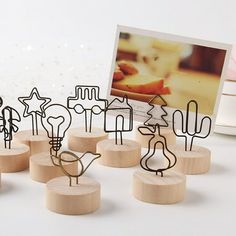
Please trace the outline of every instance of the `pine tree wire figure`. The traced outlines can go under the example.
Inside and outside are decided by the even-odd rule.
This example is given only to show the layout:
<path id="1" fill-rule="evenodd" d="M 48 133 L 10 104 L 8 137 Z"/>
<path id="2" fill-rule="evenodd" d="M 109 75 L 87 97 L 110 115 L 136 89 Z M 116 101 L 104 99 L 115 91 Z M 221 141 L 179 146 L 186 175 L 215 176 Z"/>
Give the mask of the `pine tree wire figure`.
<path id="1" fill-rule="evenodd" d="M 133 130 L 133 109 L 131 105 L 129 104 L 127 95 L 125 95 L 122 99 L 116 98 L 111 101 L 107 106 L 104 113 L 105 118 L 104 119 L 104 128 L 105 132 L 110 133 L 115 133 L 115 144 L 118 145 L 118 133 L 120 137 L 120 145 L 123 145 L 123 132 L 129 132 Z M 108 121 L 107 116 L 109 112 L 113 113 L 114 116 L 115 114 L 115 125 L 114 129 L 108 127 Z M 125 117 L 124 117 L 123 113 L 128 113 L 129 117 L 128 118 L 128 125 L 126 125 L 129 128 L 125 128 Z M 125 103 L 126 105 L 126 107 L 120 107 L 118 106 L 110 107 L 115 103 L 117 102 L 121 104 Z"/>
<path id="2" fill-rule="evenodd" d="M 175 166 L 177 159 L 174 153 L 168 149 L 166 138 L 166 137 L 161 134 L 161 132 L 160 128 L 163 127 L 168 127 L 169 125 L 165 118 L 168 114 L 164 109 L 167 105 L 166 101 L 164 100 L 162 96 L 158 95 L 155 95 L 148 103 L 151 107 L 147 112 L 148 118 L 145 122 L 144 120 L 143 126 L 138 126 L 138 130 L 142 135 L 146 136 L 150 136 L 148 143 L 148 146 L 146 154 L 141 158 L 140 162 L 140 166 L 145 170 L 150 172 L 154 172 L 157 176 L 159 172 L 161 176 L 162 178 L 163 176 L 163 172 Z M 157 148 L 158 143 L 159 144 L 160 144 L 162 148 L 162 153 L 167 160 L 168 161 L 168 165 L 164 168 L 153 168 L 149 167 L 148 161 L 154 156 Z M 158 97 L 162 99 L 161 100 L 164 104 L 160 105 L 161 109 L 165 113 L 161 115 L 161 120 L 165 123 L 162 125 L 157 123 L 153 124 L 152 124 L 148 121 L 150 121 L 154 118 L 152 112 L 155 107 L 152 102 Z M 154 140 L 157 135 L 159 140 L 155 141 Z M 172 161 L 169 157 L 169 155 L 172 156 Z M 142 131 L 147 129 L 147 132 Z"/>
<path id="3" fill-rule="evenodd" d="M 78 85 L 75 88 L 75 96 L 71 97 L 71 96 L 67 98 L 67 106 L 69 109 L 73 109 L 77 114 L 81 114 L 84 113 L 85 131 L 86 132 L 91 132 L 92 131 L 93 115 L 98 115 L 102 113 L 105 109 L 107 105 L 107 101 L 106 99 L 102 99 L 99 97 L 100 93 L 100 87 L 96 86 Z"/>
<path id="4" fill-rule="evenodd" d="M 51 98 L 46 97 L 42 97 L 40 96 L 37 88 L 35 86 L 31 91 L 30 95 L 27 97 L 19 97 L 18 99 L 25 107 L 23 114 L 23 117 L 26 117 L 31 116 L 32 134 L 33 135 L 38 135 L 38 116 L 40 117 L 44 117 L 45 115 L 45 107 L 50 101 L 51 103 Z M 27 101 L 32 101 L 34 97 L 39 101 L 42 101 L 41 105 L 38 107 L 34 109 L 30 108 L 29 103 L 28 105 Z"/>
<path id="5" fill-rule="evenodd" d="M 186 119 L 184 119 L 184 116 L 182 111 L 178 109 L 172 114 L 173 124 L 173 131 L 177 137 L 183 137 L 185 140 L 185 151 L 188 151 L 188 136 L 191 136 L 191 139 L 189 147 L 189 151 L 192 151 L 193 143 L 194 138 L 199 138 L 204 139 L 209 136 L 209 135 L 211 131 L 212 121 L 210 117 L 208 116 L 204 116 L 201 121 L 199 128 L 198 125 L 198 105 L 197 101 L 193 100 L 190 100 L 187 105 L 186 114 Z M 194 125 L 194 130 L 195 131 L 191 132 L 190 127 L 190 105 L 193 104 L 194 104 L 195 108 Z M 180 114 L 181 124 L 182 129 L 181 132 L 183 134 L 179 134 L 175 126 L 175 120 L 176 114 Z M 207 119 L 209 123 L 208 126 L 208 130 L 206 134 L 204 135 L 198 135 L 201 134 L 203 127 L 205 121 L 206 123 Z M 184 126 L 184 122 L 185 120 L 185 124 Z"/>
<path id="6" fill-rule="evenodd" d="M 13 133 L 16 133 L 19 129 L 15 122 L 20 122 L 21 120 L 21 118 L 18 112 L 13 108 L 9 106 L 5 106 L 1 111 L 2 115 L 0 118 L 0 119 L 2 122 L 2 124 L 0 126 L 0 132 L 3 132 L 4 136 L 4 147 L 10 149 L 11 149 L 11 144 L 13 137 Z"/>
<path id="7" fill-rule="evenodd" d="M 157 124 L 150 124 L 149 121 L 151 121 L 153 118 L 153 114 L 150 112 L 154 110 L 152 109 L 155 109 L 155 104 L 154 106 L 153 102 L 156 98 L 160 98 L 163 103 L 163 104 L 160 105 L 161 108 L 164 113 L 164 114 L 161 115 L 161 119 L 164 123 L 163 125 L 159 124 L 160 127 L 168 127 L 169 125 L 165 118 L 168 114 L 165 109 L 165 108 L 167 105 L 166 101 L 165 101 L 161 95 L 156 95 L 151 99 L 149 100 L 148 105 L 151 106 L 150 110 L 147 111 L 147 115 L 149 116 L 147 120 L 144 123 L 144 125 L 149 126 L 154 126 Z"/>

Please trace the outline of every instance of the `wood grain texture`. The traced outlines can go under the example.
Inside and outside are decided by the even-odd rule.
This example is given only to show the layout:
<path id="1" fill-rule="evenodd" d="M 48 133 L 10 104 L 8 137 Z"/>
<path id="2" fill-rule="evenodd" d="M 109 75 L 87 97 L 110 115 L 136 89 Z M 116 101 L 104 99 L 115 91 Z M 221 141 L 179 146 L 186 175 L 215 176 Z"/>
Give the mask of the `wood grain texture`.
<path id="1" fill-rule="evenodd" d="M 31 179 L 40 182 L 45 183 L 50 180 L 56 177 L 63 176 L 64 174 L 60 167 L 56 166 L 54 166 L 51 160 L 49 152 L 42 152 L 44 153 L 39 153 L 31 156 L 30 159 L 30 175 Z M 65 170 L 72 174 L 77 174 L 78 172 L 78 164 L 77 162 L 73 162 L 71 163 L 64 163 L 63 166 Z M 56 162 L 57 164 L 57 160 L 55 160 Z M 64 158 L 66 158 L 65 155 Z"/>
<path id="2" fill-rule="evenodd" d="M 96 146 L 99 141 L 103 140 L 108 138 L 108 134 L 103 131 L 103 129 L 97 128 L 92 128 L 92 133 L 86 132 L 84 127 L 80 127 L 78 128 L 74 128 L 69 130 L 68 133 L 68 148 L 71 150 L 79 152 L 85 152 L 87 151 L 96 152 Z"/>
<path id="3" fill-rule="evenodd" d="M 168 147 L 170 145 L 175 145 L 176 143 L 176 137 L 172 130 L 172 129 L 165 128 L 161 128 L 161 133 L 166 139 Z M 135 140 L 139 143 L 141 144 L 142 148 L 148 148 L 148 143 L 151 136 L 143 135 L 139 132 L 137 128 L 140 126 L 137 126 L 135 130 Z M 158 132 L 157 134 L 156 132 L 155 137 L 152 141 L 152 145 L 153 144 L 160 140 L 159 137 Z M 158 149 L 162 148 L 161 144 L 157 144 L 156 147 Z M 151 147 L 152 149 L 152 146 Z"/>
<path id="4" fill-rule="evenodd" d="M 192 151 L 185 151 L 184 149 L 184 145 L 175 145 L 169 147 L 171 151 L 175 154 L 177 158 L 177 162 L 173 169 L 182 172 L 182 173 L 191 175 L 196 174 L 202 174 L 208 172 L 210 168 L 211 162 L 211 151 L 208 149 L 204 147 L 198 146 L 193 145 Z"/>
<path id="5" fill-rule="evenodd" d="M 133 176 L 133 193 L 134 197 L 141 201 L 158 204 L 171 204 L 179 202 L 183 200 L 185 195 L 186 183 L 186 178 L 183 174 L 176 172 L 172 171 L 168 171 L 164 172 L 164 176 L 162 177 L 153 173 L 141 171 L 136 171 Z"/>
<path id="6" fill-rule="evenodd" d="M 50 141 L 45 131 L 43 130 L 39 130 L 39 134 L 37 135 L 32 135 L 32 131 L 30 130 L 26 130 L 18 132 L 14 136 L 14 140 L 18 142 L 22 143 L 29 146 L 30 148 L 30 154 L 33 155 L 41 152 L 48 151 L 50 148 L 49 141 Z"/>
<path id="7" fill-rule="evenodd" d="M 29 162 L 30 150 L 28 146 L 24 144 L 16 143 L 12 143 L 12 148 L 10 149 L 5 149 L 2 143 L 0 146 L 0 172 L 4 173 L 17 172 L 22 171 L 28 168 L 29 166 Z"/>
<path id="8" fill-rule="evenodd" d="M 140 144 L 136 142 L 131 140 L 123 139 L 123 145 L 116 145 L 114 139 L 108 139 L 106 140 L 100 141 L 97 145 L 97 153 L 101 153 L 101 157 L 98 160 L 100 164 L 107 166 L 121 168 L 126 167 L 130 167 L 138 165 L 140 161 L 141 155 L 141 146 Z"/>
<path id="9" fill-rule="evenodd" d="M 71 215 L 78 215 L 91 213 L 97 210 L 100 206 L 100 184 L 96 181 L 92 179 L 87 177 L 83 177 L 83 176 L 79 178 L 79 183 L 77 186 L 74 182 L 71 187 L 69 184 L 69 179 L 65 176 L 61 176 L 63 177 L 58 177 L 51 180 L 46 184 L 46 205 L 48 209 L 54 212 L 62 214 Z"/>

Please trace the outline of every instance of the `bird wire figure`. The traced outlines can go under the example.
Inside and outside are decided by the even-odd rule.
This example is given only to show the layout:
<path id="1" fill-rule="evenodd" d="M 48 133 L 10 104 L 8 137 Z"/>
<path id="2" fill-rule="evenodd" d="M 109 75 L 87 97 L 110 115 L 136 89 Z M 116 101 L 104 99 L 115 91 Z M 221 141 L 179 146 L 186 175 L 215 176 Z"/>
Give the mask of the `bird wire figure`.
<path id="1" fill-rule="evenodd" d="M 88 151 L 79 156 L 69 151 L 64 151 L 60 153 L 58 157 L 59 161 L 59 165 L 64 174 L 69 177 L 69 186 L 72 186 L 72 178 L 75 178 L 76 180 L 76 184 L 79 184 L 79 180 L 78 182 L 79 177 L 83 175 L 95 160 L 101 157 L 101 154 Z M 69 173 L 70 172 L 66 169 L 65 169 L 63 164 L 66 163 L 75 163 L 73 162 L 78 162 L 79 166 L 81 167 L 79 172 L 77 173 L 79 174 Z M 87 166 L 84 165 L 81 159 L 89 154 L 94 156 L 94 157 L 87 165 Z M 65 156 L 63 159 L 63 155 Z"/>

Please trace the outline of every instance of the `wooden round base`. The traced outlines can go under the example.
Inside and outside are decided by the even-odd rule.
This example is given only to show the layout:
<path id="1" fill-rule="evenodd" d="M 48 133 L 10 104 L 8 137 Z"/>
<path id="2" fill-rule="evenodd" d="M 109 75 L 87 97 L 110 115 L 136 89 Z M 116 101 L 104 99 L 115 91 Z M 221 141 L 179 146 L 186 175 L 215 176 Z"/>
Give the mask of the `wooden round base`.
<path id="1" fill-rule="evenodd" d="M 78 185 L 74 183 L 69 187 L 69 179 L 65 176 L 61 176 L 63 177 L 58 177 L 51 180 L 47 182 L 46 189 L 46 205 L 48 209 L 54 212 L 62 214 L 71 215 L 76 215 L 87 214 L 96 211 L 100 206 L 100 184 L 94 180 L 90 178 L 86 177 L 80 177 Z"/>
<path id="2" fill-rule="evenodd" d="M 64 174 L 60 167 L 56 166 L 53 165 L 49 152 L 42 152 L 44 153 L 39 153 L 31 156 L 30 159 L 30 175 L 33 180 L 44 183 L 56 177 L 63 176 Z M 73 162 L 71 163 L 65 163 L 63 166 L 65 170 L 72 174 L 77 174 L 78 172 L 78 164 L 77 162 Z M 55 162 L 57 163 L 57 161 L 55 158 Z"/>
<path id="3" fill-rule="evenodd" d="M 141 201 L 158 204 L 171 204 L 179 202 L 183 200 L 185 195 L 186 183 L 186 178 L 183 174 L 172 171 L 165 171 L 163 178 L 159 175 L 155 175 L 155 173 L 136 171 L 133 176 L 133 193 L 134 197 Z"/>
<path id="4" fill-rule="evenodd" d="M 45 131 L 41 130 L 39 130 L 39 134 L 37 135 L 32 135 L 32 131 L 30 130 L 24 130 L 26 131 L 21 131 L 14 135 L 14 139 L 18 142 L 22 143 L 29 146 L 31 155 L 42 152 L 50 150 L 49 139 L 47 136 Z"/>
<path id="5" fill-rule="evenodd" d="M 6 149 L 8 148 L 3 147 L 3 145 L 0 146 L 0 172 L 5 173 L 9 173 L 22 171 L 29 168 L 29 162 L 30 150 L 28 146 L 23 144 L 17 143 L 13 143 L 11 149 Z"/>
<path id="6" fill-rule="evenodd" d="M 165 128 L 161 128 L 161 133 L 166 139 L 168 147 L 170 145 L 175 145 L 176 143 L 176 137 L 172 130 L 172 129 Z M 135 130 L 135 140 L 139 143 L 141 144 L 142 148 L 148 148 L 148 144 L 150 137 L 151 136 L 146 135 L 142 135 L 138 130 L 138 125 L 137 128 Z M 155 137 L 152 141 L 153 144 L 157 142 L 159 140 L 159 136 L 156 132 Z M 158 143 L 156 146 L 157 150 L 158 149 L 162 148 L 161 144 Z"/>
<path id="7" fill-rule="evenodd" d="M 210 168 L 211 160 L 211 151 L 208 149 L 203 147 L 197 146 L 193 146 L 192 151 L 185 151 L 184 149 L 184 145 L 176 145 L 174 146 L 170 146 L 170 150 L 175 154 L 177 158 L 177 162 L 173 169 L 182 172 L 182 173 L 191 175 L 192 174 L 202 174 L 208 172 Z"/>
<path id="8" fill-rule="evenodd" d="M 80 127 L 78 128 L 70 129 L 68 132 L 68 148 L 71 150 L 84 153 L 85 152 L 89 151 L 94 152 L 96 152 L 96 146 L 98 142 L 108 138 L 108 134 L 103 131 L 102 129 L 98 128 L 94 128 L 93 127 L 92 132 L 85 132 L 85 128 L 84 127 Z"/>
<path id="9" fill-rule="evenodd" d="M 99 163 L 106 166 L 122 168 L 125 167 L 130 167 L 138 165 L 140 161 L 141 155 L 141 146 L 140 144 L 136 142 L 131 140 L 123 139 L 123 145 L 116 145 L 114 139 L 109 139 L 101 141 L 97 144 L 97 153 L 101 153 L 101 157 L 98 159 Z"/>

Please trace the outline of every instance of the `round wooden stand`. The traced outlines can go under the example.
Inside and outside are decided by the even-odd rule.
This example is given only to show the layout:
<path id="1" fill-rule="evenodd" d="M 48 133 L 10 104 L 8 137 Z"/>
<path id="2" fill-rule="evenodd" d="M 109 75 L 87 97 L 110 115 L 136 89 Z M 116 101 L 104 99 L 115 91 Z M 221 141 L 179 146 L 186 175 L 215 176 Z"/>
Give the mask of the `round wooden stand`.
<path id="1" fill-rule="evenodd" d="M 172 130 L 172 129 L 165 128 L 161 128 L 161 133 L 166 139 L 168 147 L 170 145 L 175 145 L 176 143 L 176 137 Z M 148 143 L 151 136 L 145 135 L 143 135 L 136 129 L 140 126 L 136 126 L 138 127 L 135 129 L 135 140 L 139 143 L 141 144 L 142 148 L 148 148 Z M 155 135 L 155 137 L 152 141 L 153 144 L 159 140 L 159 136 L 157 132 Z M 155 147 L 159 149 L 162 148 L 161 144 L 158 143 Z"/>
<path id="2" fill-rule="evenodd" d="M 158 204 L 171 204 L 179 202 L 183 200 L 185 195 L 186 183 L 186 178 L 183 174 L 172 171 L 165 171 L 163 178 L 159 175 L 155 175 L 155 173 L 136 171 L 133 176 L 133 193 L 134 197 L 141 201 Z"/>
<path id="3" fill-rule="evenodd" d="M 92 132 L 85 132 L 85 128 L 84 127 L 80 127 L 78 128 L 70 129 L 68 132 L 68 148 L 71 150 L 84 153 L 85 152 L 89 151 L 94 152 L 96 152 L 96 144 L 100 141 L 108 138 L 108 134 L 103 131 L 102 129 L 98 128 L 94 128 L 93 127 Z"/>
<path id="4" fill-rule="evenodd" d="M 106 166 L 122 168 L 125 167 L 130 167 L 138 165 L 140 161 L 141 155 L 141 146 L 140 144 L 136 142 L 131 140 L 123 139 L 123 145 L 116 145 L 114 139 L 109 139 L 101 141 L 97 144 L 97 153 L 101 153 L 101 157 L 98 159 L 99 163 Z"/>
<path id="5" fill-rule="evenodd" d="M 49 152 L 43 152 L 31 156 L 30 159 L 30 175 L 32 179 L 36 181 L 45 183 L 50 180 L 56 177 L 63 176 L 64 174 L 60 167 L 56 166 L 53 165 Z M 64 163 L 63 168 L 67 171 L 72 174 L 77 174 L 78 172 L 78 164 L 77 162 L 73 162 L 71 163 Z M 55 162 L 57 163 L 57 161 L 55 158 Z"/>
<path id="6" fill-rule="evenodd" d="M 19 142 L 29 146 L 31 155 L 42 152 L 50 150 L 49 139 L 47 136 L 45 131 L 41 130 L 39 130 L 39 134 L 37 135 L 32 135 L 32 131 L 30 130 L 24 130 L 26 131 L 21 131 L 17 133 L 14 135 L 14 139 Z"/>
<path id="7" fill-rule="evenodd" d="M 192 147 L 192 151 L 185 151 L 184 149 L 184 145 L 175 145 L 169 147 L 171 151 L 175 154 L 177 158 L 177 162 L 175 166 L 173 168 L 176 170 L 181 172 L 185 174 L 200 174 L 208 172 L 210 168 L 211 160 L 211 152 L 209 149 L 202 147 L 198 146 L 194 146 Z"/>
<path id="8" fill-rule="evenodd" d="M 4 173 L 8 173 L 22 171 L 28 168 L 29 166 L 29 161 L 30 151 L 28 146 L 23 144 L 17 143 L 13 143 L 11 149 L 7 149 L 1 145 L 0 148 L 0 172 Z"/>
<path id="9" fill-rule="evenodd" d="M 58 177 L 51 180 L 47 182 L 46 189 L 46 205 L 48 209 L 54 212 L 62 214 L 71 215 L 76 215 L 87 214 L 96 211 L 100 206 L 100 184 L 94 180 L 90 178 L 86 177 L 79 177 L 79 181 L 78 185 L 72 182 L 72 186 L 69 186 L 69 179 L 65 176 L 61 176 L 63 177 Z"/>

